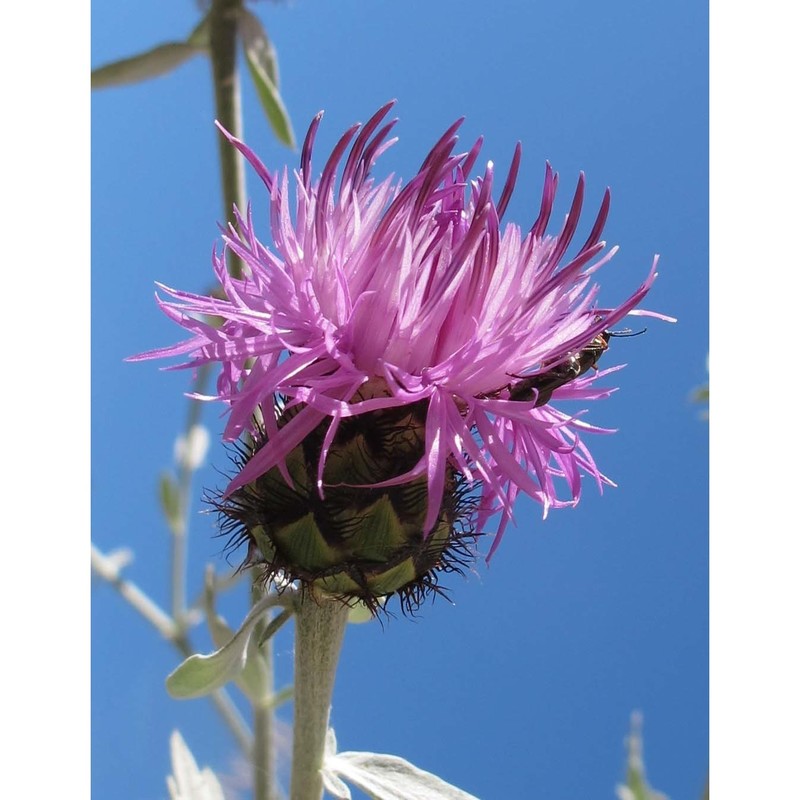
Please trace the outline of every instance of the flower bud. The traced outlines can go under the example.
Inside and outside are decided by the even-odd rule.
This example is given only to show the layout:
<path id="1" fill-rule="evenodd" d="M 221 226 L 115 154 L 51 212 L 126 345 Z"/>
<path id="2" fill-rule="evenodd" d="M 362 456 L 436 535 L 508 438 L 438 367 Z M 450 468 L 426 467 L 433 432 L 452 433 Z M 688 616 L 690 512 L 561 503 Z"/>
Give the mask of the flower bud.
<path id="1" fill-rule="evenodd" d="M 233 543 L 248 542 L 246 566 L 261 565 L 268 579 L 281 572 L 290 579 L 353 603 L 360 600 L 375 613 L 384 598 L 398 594 L 403 610 L 412 613 L 430 592 L 443 593 L 437 579 L 440 571 L 461 571 L 472 559 L 474 500 L 470 499 L 461 473 L 450 467 L 435 526 L 426 536 L 424 530 L 428 501 L 427 474 L 389 486 L 385 484 L 410 472 L 425 454 L 426 400 L 411 404 L 385 408 L 342 419 L 324 459 L 321 491 L 317 482 L 329 421 L 322 422 L 284 460 L 291 482 L 287 482 L 277 465 L 215 503 L 221 515 L 223 531 L 233 534 Z M 242 468 L 269 440 L 261 428 L 248 448 L 240 448 Z M 297 404 L 276 411 L 279 430 L 300 411 Z M 388 395 L 372 381 L 360 390 L 353 402 L 373 398 L 376 391 Z"/>

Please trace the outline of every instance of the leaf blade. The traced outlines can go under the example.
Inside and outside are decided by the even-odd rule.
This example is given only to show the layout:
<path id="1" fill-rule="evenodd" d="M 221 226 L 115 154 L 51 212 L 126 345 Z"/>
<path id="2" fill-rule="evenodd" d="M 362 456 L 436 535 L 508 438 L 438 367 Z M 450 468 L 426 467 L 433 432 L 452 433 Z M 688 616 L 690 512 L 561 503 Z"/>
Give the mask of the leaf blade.
<path id="1" fill-rule="evenodd" d="M 356 786 L 374 800 L 479 800 L 476 797 L 450 784 L 433 774 L 418 768 L 406 760 L 396 756 L 366 752 L 344 752 L 326 759 L 325 769 Z"/>
<path id="2" fill-rule="evenodd" d="M 296 143 L 288 112 L 280 95 L 278 87 L 279 83 L 276 53 L 259 20 L 248 12 L 241 12 L 240 17 L 240 30 L 246 62 L 258 96 L 273 132 L 279 141 L 294 150 Z"/>
<path id="3" fill-rule="evenodd" d="M 239 17 L 239 28 L 244 49 L 252 54 L 256 61 L 260 63 L 276 88 L 280 88 L 280 82 L 277 57 L 277 53 L 267 33 L 259 19 L 253 14 L 245 9 L 241 9 Z"/>
<path id="4" fill-rule="evenodd" d="M 184 42 L 168 42 L 137 55 L 119 60 L 94 69 L 91 74 L 91 86 L 92 90 L 132 84 L 151 79 L 169 73 L 197 54 L 204 52 L 204 48 Z"/>
<path id="5" fill-rule="evenodd" d="M 195 654 L 184 660 L 166 679 L 166 687 L 170 695 L 178 699 L 188 699 L 203 696 L 239 677 L 246 666 L 246 659 L 248 647 L 253 631 L 261 616 L 268 609 L 285 601 L 274 595 L 267 595 L 252 607 L 239 628 L 227 644 L 210 654 Z"/>

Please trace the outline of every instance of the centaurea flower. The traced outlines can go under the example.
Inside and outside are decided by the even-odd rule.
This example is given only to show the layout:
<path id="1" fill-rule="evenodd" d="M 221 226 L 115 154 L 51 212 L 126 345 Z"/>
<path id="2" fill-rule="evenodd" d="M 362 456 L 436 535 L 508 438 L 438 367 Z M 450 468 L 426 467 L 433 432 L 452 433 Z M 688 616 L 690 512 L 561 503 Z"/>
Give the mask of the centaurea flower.
<path id="1" fill-rule="evenodd" d="M 565 256 L 577 229 L 585 191 L 582 173 L 561 232 L 547 235 L 558 179 L 548 163 L 539 213 L 528 231 L 501 222 L 515 186 L 522 154 L 518 144 L 498 201 L 493 201 L 494 167 L 490 161 L 481 177 L 469 178 L 481 149 L 481 139 L 465 153 L 454 153 L 460 119 L 436 142 L 415 176 L 404 187 L 389 177 L 377 183 L 370 174 L 378 157 L 394 142 L 388 103 L 365 124 L 351 127 L 335 146 L 317 181 L 312 180 L 312 151 L 322 113 L 313 120 L 303 146 L 292 205 L 289 172 L 271 173 L 245 144 L 223 132 L 255 169 L 270 195 L 271 247 L 257 238 L 251 209 L 237 211 L 212 262 L 225 299 L 159 287 L 174 300 L 156 300 L 166 314 L 193 335 L 183 343 L 142 354 L 138 359 L 188 355 L 184 368 L 220 363 L 215 397 L 230 407 L 223 438 L 254 437 L 217 507 L 250 545 L 250 561 L 265 560 L 272 569 L 340 595 L 373 601 L 427 575 L 422 589 L 436 585 L 431 576 L 443 564 L 458 568 L 464 548 L 448 560 L 449 548 L 500 514 L 492 556 L 523 492 L 548 509 L 577 504 L 584 475 L 601 485 L 612 483 L 596 465 L 582 437 L 589 432 L 608 432 L 558 408 L 561 401 L 602 399 L 614 391 L 594 384 L 619 367 L 599 371 L 595 365 L 608 342 L 608 331 L 629 313 L 670 318 L 636 309 L 656 279 L 656 257 L 644 282 L 619 306 L 599 306 L 595 273 L 615 255 L 601 239 L 611 200 L 607 189 L 587 239 L 569 259 Z M 356 530 L 371 543 L 358 553 L 329 558 L 328 550 L 356 537 Z M 300 531 L 306 515 L 328 528 L 318 548 Z M 226 249 L 244 262 L 244 276 L 233 279 L 226 270 Z M 393 579 L 375 578 L 370 571 L 376 560 L 390 563 Z M 413 553 L 400 546 L 409 537 L 415 541 Z M 361 509 L 348 515 L 342 509 L 349 502 Z"/>

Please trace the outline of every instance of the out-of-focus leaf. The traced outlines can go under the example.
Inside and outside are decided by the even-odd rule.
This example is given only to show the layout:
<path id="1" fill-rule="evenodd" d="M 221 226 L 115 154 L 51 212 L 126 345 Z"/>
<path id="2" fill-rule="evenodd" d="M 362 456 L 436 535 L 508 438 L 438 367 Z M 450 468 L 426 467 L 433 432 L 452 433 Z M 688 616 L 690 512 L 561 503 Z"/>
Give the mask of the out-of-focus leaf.
<path id="1" fill-rule="evenodd" d="M 174 731 L 170 738 L 170 745 L 172 768 L 173 775 L 167 777 L 167 784 L 171 800 L 225 800 L 221 785 L 215 775 L 209 768 L 199 769 L 191 752 L 178 731 Z"/>
<path id="2" fill-rule="evenodd" d="M 705 384 L 695 388 L 691 394 L 691 401 L 697 403 L 709 405 L 710 401 L 710 385 L 708 381 Z M 701 412 L 701 418 L 708 420 L 709 416 L 709 411 L 706 409 Z M 707 353 L 706 362 L 706 371 L 709 371 L 709 356 Z"/>
<path id="3" fill-rule="evenodd" d="M 279 92 L 276 80 L 278 76 L 275 52 L 260 23 L 253 15 L 243 12 L 240 18 L 242 22 L 240 27 L 246 62 L 257 91 L 258 96 L 274 134 L 284 144 L 294 150 L 295 139 L 288 113 Z"/>
<path id="4" fill-rule="evenodd" d="M 128 548 L 119 548 L 106 554 L 106 562 L 113 567 L 118 573 L 133 562 L 134 558 L 134 554 L 132 550 Z"/>
<path id="5" fill-rule="evenodd" d="M 630 733 L 626 740 L 628 755 L 626 774 L 626 785 L 617 785 L 617 794 L 618 800 L 669 800 L 665 795 L 652 789 L 647 782 L 643 757 L 642 722 L 642 714 L 635 711 L 631 716 L 631 728 Z"/>
<path id="6" fill-rule="evenodd" d="M 175 531 L 179 529 L 181 524 L 180 492 L 174 479 L 169 473 L 163 473 L 160 478 L 159 483 L 159 494 L 160 504 L 166 518 L 168 524 L 171 530 Z"/>
<path id="7" fill-rule="evenodd" d="M 201 424 L 193 424 L 187 434 L 177 436 L 174 446 L 174 458 L 177 468 L 189 471 L 196 471 L 204 462 L 210 446 L 210 435 L 207 428 Z"/>
<path id="8" fill-rule="evenodd" d="M 277 708 L 292 699 L 294 690 L 293 691 L 293 686 L 286 686 L 273 695 L 268 705 L 272 708 Z"/>
<path id="9" fill-rule="evenodd" d="M 290 619 L 294 612 L 290 609 L 284 609 L 265 626 L 258 640 L 258 647 L 261 647 L 267 641 Z"/>
<path id="10" fill-rule="evenodd" d="M 187 39 L 187 43 L 194 47 L 205 50 L 210 47 L 210 23 L 209 25 L 210 14 L 206 14 L 197 26 L 192 30 Z"/>
<path id="11" fill-rule="evenodd" d="M 260 63 L 277 90 L 280 88 L 280 81 L 277 57 L 277 53 L 262 24 L 257 17 L 245 9 L 240 9 L 239 28 L 245 50 L 251 53 L 256 61 Z"/>
<path id="12" fill-rule="evenodd" d="M 709 389 L 709 385 L 707 384 L 694 390 L 692 397 L 693 402 L 708 402 L 710 394 Z"/>
<path id="13" fill-rule="evenodd" d="M 160 76 L 170 72 L 192 57 L 204 51 L 204 47 L 198 47 L 186 42 L 170 42 L 158 46 L 141 54 L 104 65 L 91 72 L 91 89 L 98 89 L 135 83 Z"/>
<path id="14" fill-rule="evenodd" d="M 269 679 L 269 674 L 266 663 L 260 649 L 257 637 L 251 636 L 247 648 L 245 659 L 245 667 L 238 679 L 237 682 L 253 703 L 262 703 L 272 688 Z"/>
<path id="15" fill-rule="evenodd" d="M 366 604 L 359 600 L 355 604 L 351 606 L 348 615 L 348 624 L 362 624 L 371 621 L 374 617 L 373 613 Z"/>
<path id="16" fill-rule="evenodd" d="M 205 581 L 203 597 L 203 603 L 206 620 L 214 647 L 220 649 L 233 638 L 234 633 L 223 618 L 216 612 L 215 601 L 215 574 L 212 566 L 208 565 L 205 574 Z"/>

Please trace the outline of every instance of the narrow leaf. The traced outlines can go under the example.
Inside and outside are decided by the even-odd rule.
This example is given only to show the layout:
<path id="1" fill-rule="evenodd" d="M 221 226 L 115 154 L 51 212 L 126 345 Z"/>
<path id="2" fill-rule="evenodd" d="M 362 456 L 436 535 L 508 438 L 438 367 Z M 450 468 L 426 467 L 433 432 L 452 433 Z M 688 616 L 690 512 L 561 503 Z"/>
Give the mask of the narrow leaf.
<path id="1" fill-rule="evenodd" d="M 261 703 L 269 694 L 272 688 L 269 679 L 269 672 L 258 642 L 256 636 L 251 636 L 245 654 L 245 667 L 237 680 L 238 684 L 253 703 Z"/>
<path id="2" fill-rule="evenodd" d="M 294 612 L 292 609 L 283 609 L 279 615 L 272 619 L 264 629 L 258 641 L 258 647 L 263 646 L 292 616 Z"/>
<path id="3" fill-rule="evenodd" d="M 192 655 L 178 666 L 166 679 L 166 686 L 169 694 L 178 699 L 185 699 L 203 696 L 220 687 L 239 676 L 244 668 L 247 649 L 253 631 L 263 613 L 268 609 L 280 603 L 281 599 L 273 595 L 267 595 L 251 609 L 239 629 L 225 646 L 208 655 L 198 654 Z"/>
<path id="4" fill-rule="evenodd" d="M 242 35 L 246 62 L 257 91 L 258 96 L 274 134 L 284 144 L 293 149 L 296 145 L 290 120 L 276 83 L 271 74 L 277 78 L 277 68 L 274 56 L 274 49 L 263 45 L 264 40 L 268 41 L 264 33 L 264 39 L 250 32 L 250 39 L 245 39 L 247 24 L 242 26 Z M 253 18 L 257 24 L 261 27 L 257 19 Z"/>
<path id="5" fill-rule="evenodd" d="M 261 702 L 271 687 L 268 684 L 268 674 L 262 654 L 258 651 L 258 644 L 255 637 L 251 636 L 243 656 L 244 660 L 244 667 L 235 677 L 237 683 L 251 701 Z M 206 619 L 213 644 L 218 648 L 222 648 L 233 638 L 234 633 L 229 627 L 223 617 L 216 612 L 215 603 L 215 582 L 213 569 L 207 569 L 205 578 L 204 601 Z"/>
<path id="6" fill-rule="evenodd" d="M 196 48 L 207 50 L 210 46 L 210 11 L 203 18 L 197 26 L 192 30 L 187 39 L 187 43 Z"/>
<path id="7" fill-rule="evenodd" d="M 180 499 L 180 493 L 177 484 L 171 475 L 167 473 L 163 473 L 160 478 L 159 483 L 159 494 L 160 504 L 170 528 L 173 531 L 180 527 L 181 516 Z"/>
<path id="8" fill-rule="evenodd" d="M 135 83 L 154 78 L 172 71 L 193 56 L 204 51 L 204 49 L 185 42 L 170 42 L 158 46 L 141 54 L 102 66 L 91 72 L 91 89 L 98 89 Z"/>
<path id="9" fill-rule="evenodd" d="M 268 704 L 268 707 L 273 708 L 277 708 L 292 699 L 293 695 L 293 686 L 290 685 L 283 688 L 274 694 L 271 698 Z"/>
<path id="10" fill-rule="evenodd" d="M 325 790 L 337 800 L 352 800 L 352 795 L 349 789 L 341 779 L 333 773 L 323 770 L 322 778 Z"/>
<path id="11" fill-rule="evenodd" d="M 257 17 L 245 9 L 241 9 L 239 17 L 239 27 L 245 51 L 250 53 L 254 60 L 260 64 L 277 90 L 280 86 L 277 53 L 262 24 Z"/>
<path id="12" fill-rule="evenodd" d="M 244 665 L 244 656 L 249 634 L 249 630 L 247 635 L 233 638 L 229 644 L 209 655 L 195 654 L 187 659 L 167 677 L 166 686 L 170 695 L 178 699 L 186 699 L 203 696 L 220 687 L 240 674 Z"/>
<path id="13" fill-rule="evenodd" d="M 447 783 L 433 774 L 420 769 L 400 757 L 366 752 L 345 752 L 326 759 L 325 771 L 333 774 L 362 790 L 373 800 L 479 800 L 475 797 Z"/>

